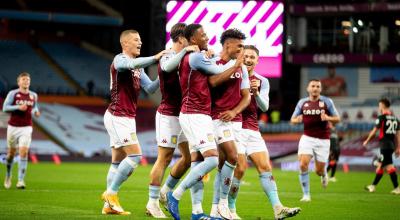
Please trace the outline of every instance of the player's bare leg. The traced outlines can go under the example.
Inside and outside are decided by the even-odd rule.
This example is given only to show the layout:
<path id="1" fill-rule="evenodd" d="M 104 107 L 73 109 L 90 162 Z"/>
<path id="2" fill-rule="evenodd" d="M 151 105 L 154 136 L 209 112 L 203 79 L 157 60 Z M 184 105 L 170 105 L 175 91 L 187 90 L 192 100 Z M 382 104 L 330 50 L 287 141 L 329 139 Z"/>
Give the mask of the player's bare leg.
<path id="1" fill-rule="evenodd" d="M 250 155 L 249 157 L 255 166 L 259 174 L 261 184 L 264 191 L 272 205 L 274 212 L 275 219 L 282 219 L 294 216 L 298 214 L 301 210 L 299 207 L 291 208 L 283 206 L 279 198 L 276 183 L 272 174 L 272 169 L 268 153 L 265 151 L 263 152 L 257 152 Z"/>
<path id="2" fill-rule="evenodd" d="M 7 190 L 8 189 L 11 187 L 12 169 L 13 161 L 15 156 L 16 150 L 17 149 L 13 147 L 9 147 L 7 152 L 6 163 L 6 174 L 4 182 L 4 186 Z"/>
<path id="3" fill-rule="evenodd" d="M 315 160 L 315 171 L 317 175 L 321 177 L 321 183 L 324 188 L 326 188 L 328 184 L 329 180 L 329 178 L 325 168 L 326 164 L 325 162 L 322 162 Z"/>
<path id="4" fill-rule="evenodd" d="M 129 145 L 118 148 L 114 148 L 112 152 L 113 155 L 112 158 L 120 158 L 124 155 L 127 155 L 121 162 L 113 179 L 111 185 L 107 189 L 102 195 L 102 199 L 107 203 L 112 212 L 104 214 L 110 214 L 129 215 L 130 213 L 123 210 L 119 202 L 119 199 L 117 194 L 122 183 L 126 181 L 133 172 L 135 168 L 139 165 L 141 158 L 142 153 L 139 144 L 132 144 L 134 145 Z"/>
<path id="5" fill-rule="evenodd" d="M 309 164 L 312 158 L 312 156 L 311 155 L 301 154 L 299 155 L 299 159 L 300 171 L 299 178 L 303 193 L 303 196 L 301 200 L 299 200 L 303 202 L 307 202 L 311 201 L 310 190 L 310 185 L 309 174 L 308 170 Z"/>
<path id="6" fill-rule="evenodd" d="M 19 147 L 19 155 L 18 174 L 18 181 L 16 185 L 17 188 L 20 189 L 25 189 L 26 185 L 24 180 L 27 168 L 28 161 L 28 157 L 29 147 L 25 147 Z"/>

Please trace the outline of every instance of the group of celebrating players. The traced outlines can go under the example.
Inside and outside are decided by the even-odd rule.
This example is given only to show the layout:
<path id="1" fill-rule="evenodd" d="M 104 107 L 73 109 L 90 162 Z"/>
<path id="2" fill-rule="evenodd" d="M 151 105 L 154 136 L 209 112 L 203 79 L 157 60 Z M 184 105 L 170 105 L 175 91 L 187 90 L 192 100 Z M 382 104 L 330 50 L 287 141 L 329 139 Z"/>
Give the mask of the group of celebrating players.
<path id="1" fill-rule="evenodd" d="M 247 166 L 247 159 L 251 160 L 258 172 L 261 185 L 272 206 L 275 219 L 282 219 L 294 216 L 302 210 L 298 207 L 290 208 L 283 205 L 280 201 L 265 142 L 259 131 L 257 110 L 267 111 L 269 106 L 269 80 L 256 73 L 254 69 L 258 62 L 259 52 L 255 46 L 244 44 L 245 36 L 239 29 L 229 29 L 223 32 L 220 38 L 222 50 L 217 56 L 208 46 L 208 38 L 201 24 L 191 24 L 177 23 L 171 28 L 170 36 L 173 41 L 173 47 L 150 57 L 139 57 L 142 43 L 138 32 L 134 30 L 124 30 L 120 36 L 122 52 L 115 57 L 110 68 L 110 81 L 111 102 L 104 116 L 104 125 L 110 137 L 112 160 L 107 176 L 107 190 L 101 195 L 104 202 L 102 214 L 130 215 L 119 203 L 118 193 L 121 186 L 135 170 L 141 161 L 142 153 L 136 133 L 136 112 L 138 96 L 141 88 L 152 94 L 160 87 L 162 100 L 156 114 L 156 137 L 158 145 L 158 157 L 150 173 L 149 197 L 145 213 L 155 218 L 167 218 L 160 207 L 160 203 L 165 206 L 174 219 L 180 219 L 179 205 L 184 192 L 190 188 L 192 204 L 191 220 L 204 219 L 241 219 L 236 211 L 235 205 L 242 179 Z M 311 201 L 309 174 L 308 169 L 311 158 L 315 158 L 316 172 L 321 178 L 322 186 L 327 187 L 328 177 L 325 165 L 328 160 L 330 145 L 330 128 L 341 120 L 331 99 L 321 95 L 322 86 L 320 80 L 313 79 L 309 81 L 307 89 L 309 96 L 298 101 L 290 123 L 304 123 L 304 133 L 299 141 L 300 181 L 303 192 L 302 203 Z M 5 100 L 3 110 L 12 112 L 7 135 L 9 147 L 5 188 L 11 188 L 11 167 L 16 147 L 20 147 L 21 162 L 26 160 L 32 130 L 30 114 L 40 115 L 37 105 L 37 95 L 29 90 L 30 76 L 24 73 L 17 78 L 19 89 L 10 92 Z M 398 121 L 388 110 L 389 104 L 382 100 L 378 106 L 387 106 L 382 111 L 386 121 L 378 121 L 376 126 L 392 126 L 382 128 L 382 137 L 387 137 L 384 144 L 393 151 L 385 151 L 385 158 L 393 153 L 395 136 L 400 140 Z M 213 199 L 210 215 L 205 214 L 202 206 L 204 186 L 203 177 L 216 168 Z M 390 165 L 387 169 L 391 176 L 396 190 L 399 190 L 395 169 L 391 161 L 385 161 L 377 173 L 383 174 L 383 167 Z M 181 156 L 172 168 L 163 185 L 164 172 L 172 159 L 175 148 L 179 148 Z M 152 81 L 145 72 L 143 68 L 158 62 L 158 78 Z M 23 180 L 27 166 L 22 163 L 20 170 L 20 179 L 18 187 L 25 187 Z M 377 131 L 373 130 L 365 145 Z M 15 131 L 14 127 L 28 127 L 24 129 Z M 385 128 L 391 132 L 390 137 L 384 132 Z M 24 115 L 24 120 L 15 120 Z M 400 146 L 395 151 L 400 154 Z"/>

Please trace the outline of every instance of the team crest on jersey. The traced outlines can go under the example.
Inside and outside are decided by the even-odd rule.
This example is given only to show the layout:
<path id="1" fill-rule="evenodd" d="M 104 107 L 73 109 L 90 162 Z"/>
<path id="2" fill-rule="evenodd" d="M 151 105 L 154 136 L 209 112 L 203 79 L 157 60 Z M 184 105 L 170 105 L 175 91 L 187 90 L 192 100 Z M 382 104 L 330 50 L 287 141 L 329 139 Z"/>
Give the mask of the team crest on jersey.
<path id="1" fill-rule="evenodd" d="M 223 133 L 223 134 L 225 138 L 230 137 L 231 137 L 231 133 L 230 130 L 226 129 L 228 130 L 224 130 Z"/>
<path id="2" fill-rule="evenodd" d="M 171 138 L 171 143 L 173 144 L 177 144 L 177 135 L 172 135 Z"/>
<path id="3" fill-rule="evenodd" d="M 134 78 L 139 78 L 140 80 L 140 76 L 141 74 L 140 69 L 133 69 L 135 70 L 131 70 L 133 74 Z"/>
<path id="4" fill-rule="evenodd" d="M 16 94 L 17 99 L 18 98 L 22 96 L 20 94 Z"/>
<path id="5" fill-rule="evenodd" d="M 213 142 L 214 140 L 214 135 L 210 133 L 211 134 L 207 134 L 207 137 L 209 142 Z"/>
<path id="6" fill-rule="evenodd" d="M 325 102 L 319 101 L 319 107 L 322 107 L 320 108 L 324 107 L 325 104 L 323 103 Z"/>
<path id="7" fill-rule="evenodd" d="M 305 102 L 304 107 L 309 107 L 309 105 L 310 104 L 306 103 Z"/>
<path id="8" fill-rule="evenodd" d="M 137 137 L 136 133 L 132 133 L 130 134 L 131 136 L 132 141 L 137 141 Z"/>

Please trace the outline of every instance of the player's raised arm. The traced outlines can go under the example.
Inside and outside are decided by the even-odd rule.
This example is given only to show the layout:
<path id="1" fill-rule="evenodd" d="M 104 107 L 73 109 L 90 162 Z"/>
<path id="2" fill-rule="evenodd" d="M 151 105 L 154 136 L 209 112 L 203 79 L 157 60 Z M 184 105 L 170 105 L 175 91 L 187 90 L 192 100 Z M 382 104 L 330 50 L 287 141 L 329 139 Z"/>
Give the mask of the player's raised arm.
<path id="1" fill-rule="evenodd" d="M 257 85 L 256 86 L 257 82 L 261 84 L 260 87 L 261 85 L 260 91 L 258 91 L 258 88 L 253 90 L 253 94 L 257 103 L 257 106 L 264 112 L 266 112 L 269 108 L 269 97 L 270 85 L 268 79 L 265 78 L 260 76 L 261 82 L 260 82 L 257 80 L 253 80 L 252 83 L 252 87 L 258 86 Z"/>
<path id="2" fill-rule="evenodd" d="M 158 76 L 156 80 L 152 81 L 147 75 L 144 71 L 143 69 L 139 70 L 141 71 L 140 79 L 141 87 L 147 92 L 145 93 L 151 94 L 155 92 L 159 87 L 160 84 Z"/>
<path id="3" fill-rule="evenodd" d="M 115 57 L 113 62 L 114 64 L 115 69 L 120 72 L 125 71 L 123 70 L 128 70 L 140 68 L 144 68 L 148 66 L 157 62 L 157 60 L 155 56 L 147 57 L 131 58 L 124 54 L 120 54 Z"/>
<path id="4" fill-rule="evenodd" d="M 210 87 L 215 87 L 228 80 L 231 76 L 233 74 L 237 71 L 237 69 L 242 67 L 243 61 L 243 52 L 237 57 L 236 61 L 231 61 L 224 65 L 224 68 L 230 67 L 224 71 L 213 75 L 208 78 L 209 84 L 212 86 Z M 232 63 L 234 65 L 231 67 Z"/>
<path id="5" fill-rule="evenodd" d="M 241 89 L 241 99 L 240 101 L 233 109 L 225 111 L 221 113 L 219 118 L 223 121 L 230 121 L 235 118 L 237 114 L 241 113 L 243 110 L 247 108 L 251 101 L 250 86 L 248 74 L 247 69 L 246 67 L 242 66 L 242 70 L 243 72 L 242 76 Z"/>
<path id="6" fill-rule="evenodd" d="M 172 71 L 176 70 L 185 54 L 189 52 L 199 52 L 199 49 L 197 45 L 191 45 L 182 49 L 179 53 L 174 56 L 171 54 L 169 57 L 168 55 L 164 56 L 160 59 L 160 66 L 162 70 L 168 73 L 172 72 Z"/>
<path id="7" fill-rule="evenodd" d="M 24 111 L 20 107 L 24 105 L 12 105 L 12 104 L 14 100 L 14 96 L 16 92 L 17 91 L 13 91 L 9 92 L 3 104 L 3 112 L 9 112 L 17 110 L 21 110 Z"/>

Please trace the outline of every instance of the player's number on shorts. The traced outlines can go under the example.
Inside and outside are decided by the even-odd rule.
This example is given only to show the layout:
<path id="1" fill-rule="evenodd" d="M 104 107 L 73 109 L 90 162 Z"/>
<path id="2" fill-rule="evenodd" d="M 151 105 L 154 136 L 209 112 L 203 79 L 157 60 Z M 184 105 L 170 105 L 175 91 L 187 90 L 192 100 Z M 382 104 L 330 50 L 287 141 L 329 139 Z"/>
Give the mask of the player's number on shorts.
<path id="1" fill-rule="evenodd" d="M 396 133 L 397 125 L 398 125 L 397 121 L 393 121 L 389 120 L 387 121 L 386 122 L 386 126 L 388 126 L 387 131 L 386 129 L 386 134 L 394 134 Z"/>

